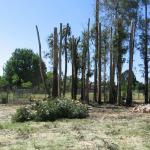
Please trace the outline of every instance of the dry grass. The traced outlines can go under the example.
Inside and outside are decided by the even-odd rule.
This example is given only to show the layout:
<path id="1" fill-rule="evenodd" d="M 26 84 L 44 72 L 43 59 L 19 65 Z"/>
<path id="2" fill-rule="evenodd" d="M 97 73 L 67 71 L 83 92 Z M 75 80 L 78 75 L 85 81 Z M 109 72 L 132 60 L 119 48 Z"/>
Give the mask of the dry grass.
<path id="1" fill-rule="evenodd" d="M 89 118 L 80 120 L 78 119 L 71 120 L 67 119 L 64 119 L 53 122 L 42 122 L 12 123 L 10 120 L 11 116 L 15 111 L 18 106 L 6 106 L 2 105 L 4 106 L 0 106 L 0 150 L 108 150 L 149 150 L 150 148 L 150 114 L 132 113 L 130 109 L 119 107 L 109 107 L 106 105 L 99 108 L 92 108 Z"/>

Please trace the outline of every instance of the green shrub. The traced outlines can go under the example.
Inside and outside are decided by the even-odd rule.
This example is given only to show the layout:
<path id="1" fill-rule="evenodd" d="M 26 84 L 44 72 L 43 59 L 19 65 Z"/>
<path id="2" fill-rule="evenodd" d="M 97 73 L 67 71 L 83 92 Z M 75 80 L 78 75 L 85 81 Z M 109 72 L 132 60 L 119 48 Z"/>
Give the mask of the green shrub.
<path id="1" fill-rule="evenodd" d="M 12 117 L 12 120 L 18 122 L 23 122 L 28 121 L 33 119 L 32 112 L 31 113 L 31 108 L 29 107 L 22 107 L 18 109 L 17 110 L 16 114 Z"/>
<path id="2" fill-rule="evenodd" d="M 53 121 L 60 118 L 86 118 L 88 115 L 88 110 L 86 106 L 78 102 L 77 104 L 75 101 L 64 99 L 66 100 L 59 100 L 47 101 L 37 102 L 30 106 L 21 108 L 17 110 L 16 114 L 14 115 L 13 120 L 17 121 L 18 122 L 22 122 L 31 120 L 38 121 Z"/>
<path id="3" fill-rule="evenodd" d="M 34 108 L 36 112 L 36 113 L 35 117 L 34 117 L 36 121 L 49 121 L 47 120 L 52 121 L 54 121 L 57 117 L 57 107 L 55 103 L 50 103 L 50 104 L 47 102 L 39 102 L 41 103 L 37 103 L 36 107 L 34 107 Z"/>
<path id="4" fill-rule="evenodd" d="M 65 99 L 67 100 L 58 100 L 58 105 L 57 103 L 58 109 L 58 117 L 61 118 L 69 118 L 69 117 L 72 113 L 74 106 L 75 108 L 75 103 L 73 101 L 69 100 Z"/>
<path id="5" fill-rule="evenodd" d="M 72 110 L 72 112 L 70 116 L 68 117 L 71 118 L 86 118 L 88 115 L 88 108 L 84 105 L 78 104 L 80 105 L 76 105 Z"/>
<path id="6" fill-rule="evenodd" d="M 2 97 L 1 100 L 2 105 L 3 104 L 7 104 L 8 102 L 8 98 L 6 97 Z"/>

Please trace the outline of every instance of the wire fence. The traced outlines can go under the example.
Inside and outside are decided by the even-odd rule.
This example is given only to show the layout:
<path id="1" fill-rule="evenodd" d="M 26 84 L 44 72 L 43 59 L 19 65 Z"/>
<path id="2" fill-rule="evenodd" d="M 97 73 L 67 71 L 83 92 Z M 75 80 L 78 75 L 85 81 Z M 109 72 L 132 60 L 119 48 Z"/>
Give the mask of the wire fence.
<path id="1" fill-rule="evenodd" d="M 43 99 L 47 97 L 47 95 L 44 91 L 40 91 L 33 89 L 15 89 L 13 90 L 0 90 L 0 103 L 6 104 L 7 103 L 13 104 L 17 103 L 15 104 L 19 103 L 24 104 L 32 102 L 32 101 L 37 100 Z"/>

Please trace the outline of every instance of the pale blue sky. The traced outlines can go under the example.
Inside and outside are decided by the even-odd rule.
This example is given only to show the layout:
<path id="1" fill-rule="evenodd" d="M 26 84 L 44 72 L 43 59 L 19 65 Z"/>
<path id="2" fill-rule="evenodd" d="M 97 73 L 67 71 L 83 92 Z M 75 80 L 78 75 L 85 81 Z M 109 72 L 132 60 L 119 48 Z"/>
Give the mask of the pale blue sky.
<path id="1" fill-rule="evenodd" d="M 13 51 L 17 48 L 31 48 L 34 52 L 38 52 L 37 37 L 36 38 L 35 25 L 37 24 L 39 28 L 41 36 L 42 47 L 43 51 L 48 50 L 47 43 L 47 38 L 50 33 L 53 32 L 53 27 L 58 26 L 61 21 L 63 24 L 70 23 L 74 35 L 80 35 L 80 32 L 86 27 L 88 18 L 93 18 L 94 0 L 0 0 L 0 56 L 0 75 L 2 75 L 3 67 L 6 62 L 10 57 Z M 135 59 L 136 69 L 140 61 L 139 54 L 135 54 Z M 141 75 L 137 69 L 136 74 L 138 80 L 142 80 Z"/>

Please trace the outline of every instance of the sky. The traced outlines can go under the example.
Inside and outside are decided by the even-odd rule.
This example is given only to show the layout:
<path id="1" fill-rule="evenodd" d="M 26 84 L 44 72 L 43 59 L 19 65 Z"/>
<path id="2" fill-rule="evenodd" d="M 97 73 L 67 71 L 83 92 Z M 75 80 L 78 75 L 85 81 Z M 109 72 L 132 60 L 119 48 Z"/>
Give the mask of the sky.
<path id="1" fill-rule="evenodd" d="M 93 20 L 94 8 L 94 0 L 37 0 L 0 0 L 0 75 L 4 74 L 3 73 L 3 68 L 6 62 L 11 56 L 12 52 L 17 48 L 30 48 L 36 53 L 38 52 L 38 48 L 37 37 L 35 27 L 35 25 L 38 25 L 40 33 L 42 46 L 42 51 L 48 51 L 48 47 L 47 40 L 49 34 L 53 32 L 53 27 L 59 27 L 60 21 L 64 24 L 70 23 L 72 30 L 73 35 L 80 35 L 81 31 L 86 27 L 89 16 Z M 136 76 L 138 80 L 142 81 L 141 74 L 139 70 L 138 64 L 141 63 L 140 56 L 136 51 L 134 59 L 134 69 Z M 125 64 L 123 70 L 127 69 L 127 64 Z"/>

